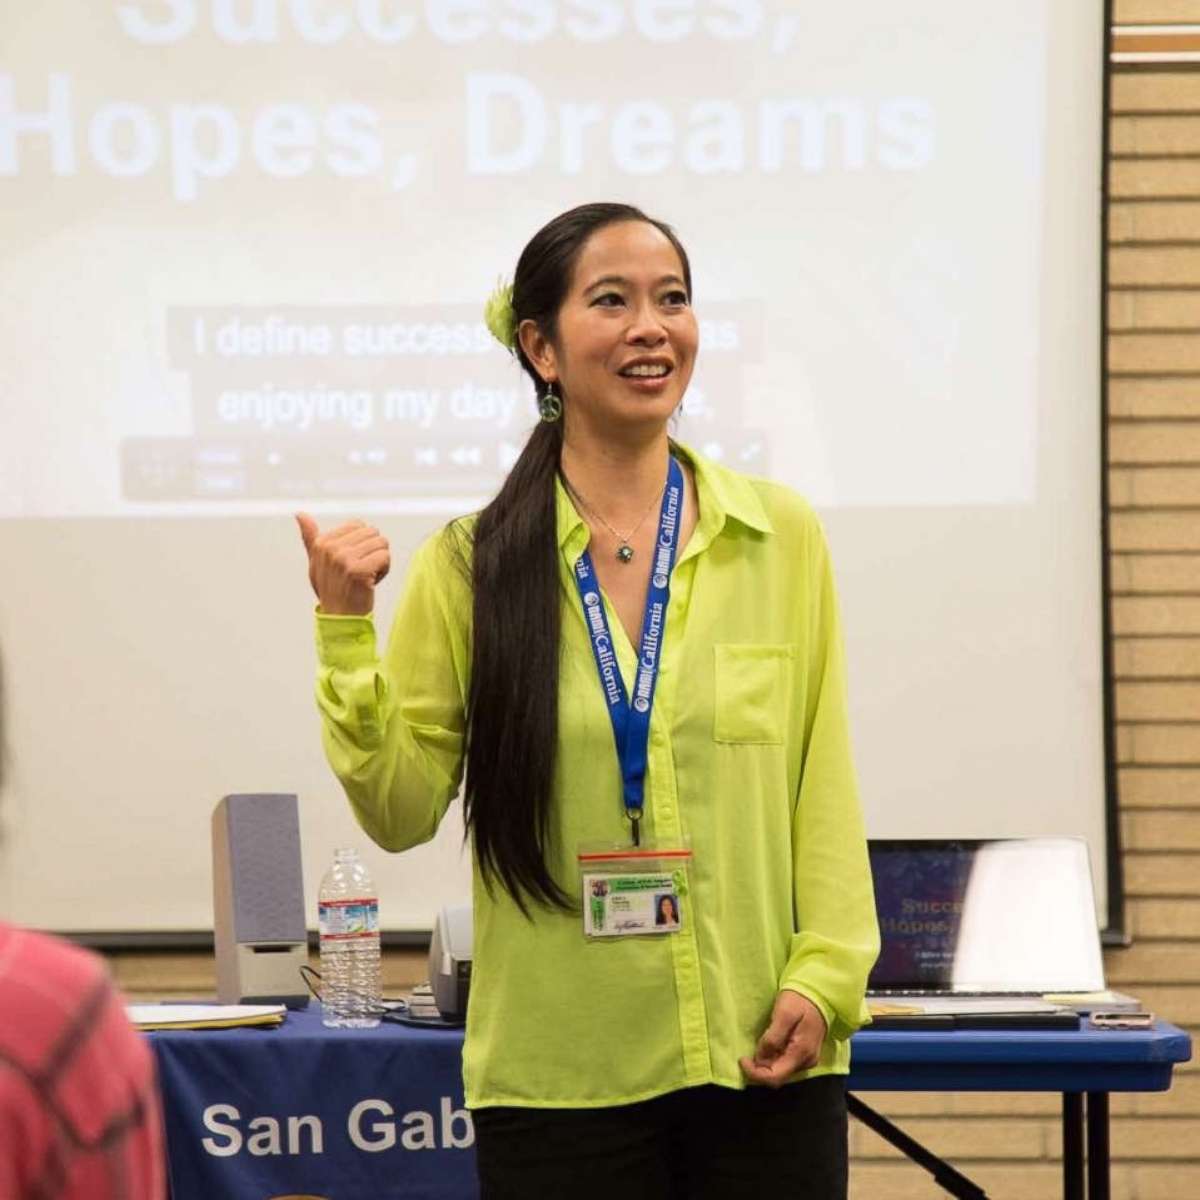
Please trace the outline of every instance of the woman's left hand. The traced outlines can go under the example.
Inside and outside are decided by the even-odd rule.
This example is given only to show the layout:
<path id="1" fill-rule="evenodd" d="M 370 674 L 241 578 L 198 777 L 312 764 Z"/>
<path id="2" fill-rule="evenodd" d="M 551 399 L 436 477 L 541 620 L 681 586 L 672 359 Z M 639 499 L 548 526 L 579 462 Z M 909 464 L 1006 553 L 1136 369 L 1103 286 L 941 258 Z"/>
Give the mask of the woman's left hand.
<path id="1" fill-rule="evenodd" d="M 794 991 L 784 990 L 777 996 L 770 1025 L 759 1039 L 753 1058 L 747 1056 L 739 1060 L 743 1073 L 750 1082 L 771 1087 L 780 1087 L 796 1072 L 813 1066 L 817 1063 L 826 1032 L 826 1023 L 817 1007 L 807 998 Z"/>

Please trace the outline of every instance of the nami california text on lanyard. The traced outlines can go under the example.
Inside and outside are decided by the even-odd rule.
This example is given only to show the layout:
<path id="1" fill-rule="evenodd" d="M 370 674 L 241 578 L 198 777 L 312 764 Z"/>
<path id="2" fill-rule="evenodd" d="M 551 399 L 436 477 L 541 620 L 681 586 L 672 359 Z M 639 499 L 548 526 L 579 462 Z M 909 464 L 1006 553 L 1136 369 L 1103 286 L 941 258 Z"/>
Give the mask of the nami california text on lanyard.
<path id="1" fill-rule="evenodd" d="M 578 857 L 582 878 L 584 935 L 591 938 L 678 933 L 683 925 L 682 899 L 687 895 L 687 867 L 692 854 L 688 848 L 643 846 L 640 831 L 644 804 L 650 721 L 659 670 L 684 492 L 683 473 L 677 460 L 671 455 L 661 509 L 631 701 L 625 690 L 597 577 L 589 551 L 585 549 L 576 562 L 574 572 L 591 645 L 612 726 L 621 771 L 624 809 L 632 824 L 632 846 L 581 847 Z"/>

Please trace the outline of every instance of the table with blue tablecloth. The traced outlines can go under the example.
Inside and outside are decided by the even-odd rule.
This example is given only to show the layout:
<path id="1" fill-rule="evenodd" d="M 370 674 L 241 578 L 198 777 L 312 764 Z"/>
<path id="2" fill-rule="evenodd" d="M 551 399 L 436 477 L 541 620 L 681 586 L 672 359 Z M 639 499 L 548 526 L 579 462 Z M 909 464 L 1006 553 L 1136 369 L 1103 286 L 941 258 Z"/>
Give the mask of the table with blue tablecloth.
<path id="1" fill-rule="evenodd" d="M 322 1025 L 319 1005 L 289 1015 L 281 1027 L 159 1032 L 150 1035 L 156 1054 L 164 1103 L 170 1176 L 173 1200 L 260 1200 L 294 1194 L 341 1200 L 433 1200 L 475 1196 L 473 1125 L 464 1105 L 461 1077 L 462 1030 L 415 1029 L 389 1023 L 372 1030 L 328 1029 Z"/>
<path id="2" fill-rule="evenodd" d="M 473 1126 L 462 1100 L 460 1030 L 416 1029 L 388 1022 L 373 1030 L 325 1029 L 316 1006 L 292 1013 L 281 1027 L 161 1032 L 149 1035 L 159 1063 L 173 1200 L 265 1200 L 293 1196 L 341 1200 L 475 1200 Z M 1147 1031 L 1034 1030 L 917 1032 L 863 1031 L 854 1037 L 850 1091 L 1047 1091 L 1064 1093 L 1064 1193 L 1082 1197 L 1085 1100 L 1091 1165 L 1087 1193 L 1094 1200 L 1107 1197 L 1108 1092 L 1167 1090 L 1174 1064 L 1191 1056 L 1188 1035 L 1162 1022 Z"/>

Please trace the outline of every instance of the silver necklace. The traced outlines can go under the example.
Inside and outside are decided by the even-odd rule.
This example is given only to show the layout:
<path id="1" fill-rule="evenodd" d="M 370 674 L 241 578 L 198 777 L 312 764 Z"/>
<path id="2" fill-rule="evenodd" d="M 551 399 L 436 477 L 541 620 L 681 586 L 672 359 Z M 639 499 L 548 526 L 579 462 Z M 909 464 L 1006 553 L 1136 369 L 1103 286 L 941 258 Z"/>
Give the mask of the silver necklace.
<path id="1" fill-rule="evenodd" d="M 585 498 L 563 473 L 563 480 L 569 492 L 591 516 L 598 520 L 618 539 L 619 545 L 615 555 L 616 559 L 623 564 L 629 564 L 635 553 L 629 542 L 643 524 L 656 503 L 660 501 L 666 486 L 665 481 L 662 489 L 652 500 L 636 524 L 627 534 L 623 534 L 612 526 Z"/>

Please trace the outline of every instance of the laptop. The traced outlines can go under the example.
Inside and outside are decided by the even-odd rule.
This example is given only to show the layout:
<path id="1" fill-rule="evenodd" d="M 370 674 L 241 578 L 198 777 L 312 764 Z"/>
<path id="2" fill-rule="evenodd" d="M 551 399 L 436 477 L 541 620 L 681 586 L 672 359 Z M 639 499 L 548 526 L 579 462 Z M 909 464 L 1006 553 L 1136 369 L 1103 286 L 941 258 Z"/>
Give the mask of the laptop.
<path id="1" fill-rule="evenodd" d="M 1071 836 L 993 839 L 872 839 L 869 845 L 881 939 L 881 954 L 869 978 L 867 996 L 872 1012 L 881 1016 L 983 1014 L 1029 1016 L 1065 1010 L 1075 1013 L 1103 1010 L 1130 1011 L 1141 1007 L 1134 998 L 1106 989 L 1088 850 L 1085 840 Z"/>

